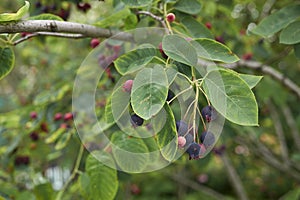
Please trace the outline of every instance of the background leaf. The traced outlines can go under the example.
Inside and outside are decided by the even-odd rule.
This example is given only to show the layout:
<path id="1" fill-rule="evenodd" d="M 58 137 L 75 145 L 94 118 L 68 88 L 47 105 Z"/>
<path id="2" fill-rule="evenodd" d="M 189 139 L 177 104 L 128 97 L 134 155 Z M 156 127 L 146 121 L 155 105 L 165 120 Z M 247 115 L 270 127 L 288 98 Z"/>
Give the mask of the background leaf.
<path id="1" fill-rule="evenodd" d="M 196 20 L 192 17 L 189 16 L 182 19 L 181 22 L 191 35 L 192 37 L 197 38 L 209 38 L 213 39 L 213 35 L 212 34 L 206 26 Z"/>
<path id="2" fill-rule="evenodd" d="M 287 6 L 272 14 L 262 20 L 251 32 L 264 37 L 269 37 L 271 36 L 285 27 L 290 23 L 297 19 L 300 15 L 300 6 L 299 4 L 297 5 L 291 5 Z"/>
<path id="3" fill-rule="evenodd" d="M 204 89 L 210 100 L 212 104 L 216 109 L 220 113 L 227 119 L 232 122 L 240 125 L 251 126 L 258 126 L 258 107 L 253 93 L 249 87 L 237 74 L 229 72 L 230 71 L 219 69 L 221 70 L 217 70 L 211 71 L 205 76 L 204 81 Z"/>
<path id="4" fill-rule="evenodd" d="M 29 17 L 30 20 L 51 20 L 64 21 L 62 18 L 56 15 L 48 13 L 44 13 L 39 15 Z"/>
<path id="5" fill-rule="evenodd" d="M 20 8 L 16 13 L 6 13 L 0 14 L 0 22 L 4 22 L 20 20 L 28 11 L 30 6 L 30 3 L 27 1 L 25 1 L 25 5 Z"/>
<path id="6" fill-rule="evenodd" d="M 165 72 L 163 68 L 159 65 L 155 65 L 154 68 L 146 68 L 140 71 L 136 76 L 134 80 L 131 95 L 131 99 L 132 107 L 135 113 L 141 117 L 147 120 L 158 113 L 162 108 L 165 102 L 167 97 L 168 87 L 168 80 Z"/>
<path id="7" fill-rule="evenodd" d="M 239 77 L 243 79 L 248 85 L 250 88 L 251 89 L 255 87 L 260 81 L 263 77 L 264 76 L 258 76 L 254 75 L 244 74 L 238 73 Z"/>
<path id="8" fill-rule="evenodd" d="M 201 39 L 196 39 L 192 41 L 191 42 L 191 43 L 197 51 L 198 56 L 205 59 L 216 61 L 220 61 L 226 63 L 232 63 L 238 61 L 239 59 L 228 47 L 214 40 L 210 39 L 203 38 Z"/>
<path id="9" fill-rule="evenodd" d="M 193 14 L 198 14 L 200 12 L 201 8 L 201 4 L 196 0 L 179 0 L 174 6 L 175 9 L 177 10 L 185 13 L 195 15 Z"/>
<path id="10" fill-rule="evenodd" d="M 175 60 L 191 66 L 195 66 L 197 63 L 197 53 L 193 46 L 185 39 L 177 35 L 165 35 L 162 42 L 163 51 L 164 51 L 166 55 Z"/>
<path id="11" fill-rule="evenodd" d="M 122 0 L 127 6 L 134 7 L 143 7 L 148 5 L 152 3 L 152 0 Z"/>
<path id="12" fill-rule="evenodd" d="M 119 20 L 127 18 L 130 14 L 131 13 L 129 9 L 125 7 L 125 8 L 119 11 L 114 12 L 114 13 L 109 16 L 108 16 L 102 20 L 95 23 L 94 25 L 96 26 L 103 27 L 103 28 L 111 26 L 113 24 L 117 23 Z"/>
<path id="13" fill-rule="evenodd" d="M 290 24 L 285 28 L 282 31 L 280 35 L 280 43 L 287 44 L 295 44 L 300 42 L 300 21 L 297 21 Z M 300 13 L 300 10 L 299 11 Z"/>
<path id="14" fill-rule="evenodd" d="M 13 69 L 15 60 L 15 56 L 13 50 L 11 48 L 7 47 L 0 47 L 0 80 L 4 77 Z"/>

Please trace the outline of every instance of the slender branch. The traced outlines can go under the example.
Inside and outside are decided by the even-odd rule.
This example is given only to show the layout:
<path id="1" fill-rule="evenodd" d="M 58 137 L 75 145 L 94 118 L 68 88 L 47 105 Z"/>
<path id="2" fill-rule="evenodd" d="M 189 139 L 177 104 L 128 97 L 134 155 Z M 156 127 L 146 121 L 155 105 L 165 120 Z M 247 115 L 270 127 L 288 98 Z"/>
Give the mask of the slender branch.
<path id="1" fill-rule="evenodd" d="M 271 76 L 273 78 L 278 81 L 287 88 L 291 90 L 294 94 L 296 94 L 299 99 L 300 99 L 300 87 L 287 77 L 286 77 L 280 72 L 270 66 L 269 66 L 257 61 L 249 61 L 241 59 L 237 62 L 229 64 L 226 64 L 220 65 L 226 68 L 235 69 L 239 67 L 245 67 L 251 69 L 260 71 L 264 74 Z M 212 65 L 215 63 L 209 61 L 201 60 L 198 59 L 198 62 L 203 65 L 206 66 Z"/>
<path id="2" fill-rule="evenodd" d="M 71 22 L 51 20 L 27 20 L 23 21 L 14 22 L 6 23 L 0 23 L 0 33 L 12 33 L 29 32 L 33 33 L 40 32 L 65 33 L 80 34 L 85 37 L 101 37 L 108 38 L 114 36 L 115 39 L 123 40 L 128 41 L 132 41 L 133 36 L 128 33 L 123 33 L 112 31 L 108 29 L 99 28 L 95 26 L 90 25 Z"/>
<path id="3" fill-rule="evenodd" d="M 295 145 L 298 150 L 299 152 L 300 150 L 300 134 L 296 124 L 294 116 L 293 116 L 291 111 L 289 107 L 288 106 L 284 106 L 282 109 L 283 112 L 288 125 L 291 131 L 292 135 Z"/>
<path id="4" fill-rule="evenodd" d="M 228 174 L 233 187 L 236 192 L 237 196 L 242 200 L 248 200 L 248 198 L 244 188 L 241 180 L 235 169 L 230 160 L 227 154 L 225 153 L 224 152 L 221 156 L 221 158 L 223 162 Z"/>
<path id="5" fill-rule="evenodd" d="M 140 15 L 141 15 L 141 14 L 149 16 L 158 21 L 159 21 L 166 31 L 167 34 L 169 34 L 169 30 L 163 18 L 153 14 L 153 13 L 146 11 L 139 11 L 135 14 Z"/>

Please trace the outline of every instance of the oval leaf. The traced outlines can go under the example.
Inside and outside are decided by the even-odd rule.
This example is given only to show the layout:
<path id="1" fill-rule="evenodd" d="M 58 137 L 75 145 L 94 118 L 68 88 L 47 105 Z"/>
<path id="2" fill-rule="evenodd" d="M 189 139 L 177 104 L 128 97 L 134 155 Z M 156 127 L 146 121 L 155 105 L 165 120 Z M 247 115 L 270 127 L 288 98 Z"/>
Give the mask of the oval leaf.
<path id="1" fill-rule="evenodd" d="M 287 44 L 295 44 L 300 42 L 300 21 L 297 21 L 290 24 L 284 29 L 282 31 L 280 35 L 280 43 Z M 300 10 L 299 11 L 300 13 Z"/>
<path id="2" fill-rule="evenodd" d="M 100 21 L 95 23 L 94 25 L 96 26 L 103 27 L 103 28 L 112 26 L 112 24 L 114 24 L 118 22 L 119 20 L 127 18 L 130 14 L 131 13 L 129 9 L 127 8 L 125 8 L 119 11 L 115 11 L 114 13 Z"/>
<path id="3" fill-rule="evenodd" d="M 201 9 L 201 4 L 196 0 L 179 0 L 174 6 L 175 9 L 182 12 L 193 15 L 199 13 Z"/>
<path id="4" fill-rule="evenodd" d="M 239 77 L 243 79 L 246 82 L 250 89 L 254 88 L 260 81 L 263 77 L 264 76 L 259 76 L 246 74 L 242 74 L 238 73 Z"/>
<path id="5" fill-rule="evenodd" d="M 177 35 L 165 35 L 162 41 L 162 46 L 164 51 L 166 55 L 175 60 L 191 66 L 193 66 L 197 65 L 197 53 L 195 48 L 185 39 Z"/>
<path id="6" fill-rule="evenodd" d="M 56 15 L 48 13 L 44 13 L 42 14 L 30 17 L 28 18 L 31 20 L 51 20 L 64 21 L 62 18 Z"/>
<path id="7" fill-rule="evenodd" d="M 0 22 L 2 22 L 15 21 L 20 19 L 28 12 L 30 5 L 31 4 L 27 1 L 25 1 L 25 5 L 20 8 L 16 13 L 4 13 L 0 14 Z"/>
<path id="8" fill-rule="evenodd" d="M 197 38 L 209 38 L 213 39 L 213 36 L 211 32 L 201 23 L 196 20 L 192 17 L 185 17 L 181 22 L 191 35 L 192 37 Z"/>
<path id="9" fill-rule="evenodd" d="M 146 68 L 140 71 L 134 79 L 133 84 L 131 95 L 131 99 L 132 107 L 135 113 L 141 117 L 147 120 L 158 113 L 162 108 L 165 102 L 167 97 L 168 87 L 168 81 L 167 76 L 163 68 L 159 65 L 155 65 L 153 69 L 151 68 Z"/>
<path id="10" fill-rule="evenodd" d="M 255 97 L 249 86 L 236 74 L 223 69 L 217 70 L 211 71 L 205 76 L 204 81 L 204 89 L 210 100 L 212 104 L 216 109 L 220 113 L 227 119 L 232 122 L 240 125 L 257 126 L 258 124 L 258 108 L 257 103 Z"/>
<path id="11" fill-rule="evenodd" d="M 0 80 L 4 77 L 13 69 L 15 60 L 15 56 L 13 50 L 11 48 L 7 47 L 0 47 Z"/>
<path id="12" fill-rule="evenodd" d="M 98 160 L 98 159 L 105 160 L 105 163 L 109 162 L 111 167 L 115 164 L 113 160 L 108 153 L 101 151 L 96 151 L 98 152 L 93 152 L 93 155 L 89 155 L 86 160 L 86 164 L 85 168 L 87 173 L 89 177 L 89 183 L 87 199 L 100 200 L 113 200 L 117 192 L 118 188 L 118 182 L 116 169 L 111 168 L 105 165 Z M 97 160 L 94 156 L 98 158 Z"/>
<path id="13" fill-rule="evenodd" d="M 290 23 L 297 19 L 300 15 L 300 4 L 296 5 L 291 5 L 287 6 L 272 14 L 265 18 L 252 30 L 250 31 L 256 34 L 265 37 L 269 37 L 271 36 L 285 27 Z"/>
<path id="14" fill-rule="evenodd" d="M 218 61 L 226 63 L 232 63 L 238 61 L 239 59 L 228 47 L 212 39 L 201 38 L 199 39 L 192 40 L 191 43 L 195 48 L 199 57 L 209 60 L 216 61 Z"/>
<path id="15" fill-rule="evenodd" d="M 129 52 L 121 56 L 115 61 L 114 62 L 116 68 L 119 73 L 123 75 L 127 73 L 131 73 L 136 71 L 142 68 L 152 60 L 154 56 L 158 56 L 158 54 L 157 49 L 153 47 L 148 46 L 144 48 L 139 48 Z"/>
<path id="16" fill-rule="evenodd" d="M 148 5 L 152 3 L 152 0 L 122 0 L 127 6 L 132 7 L 143 7 Z"/>
<path id="17" fill-rule="evenodd" d="M 125 133 L 121 131 L 118 131 L 113 134 L 111 141 L 114 145 L 113 147 L 112 145 L 112 152 L 117 164 L 123 171 L 131 173 L 137 173 L 142 172 L 149 163 L 149 152 L 147 146 L 143 141 L 141 138 L 130 137 Z"/>

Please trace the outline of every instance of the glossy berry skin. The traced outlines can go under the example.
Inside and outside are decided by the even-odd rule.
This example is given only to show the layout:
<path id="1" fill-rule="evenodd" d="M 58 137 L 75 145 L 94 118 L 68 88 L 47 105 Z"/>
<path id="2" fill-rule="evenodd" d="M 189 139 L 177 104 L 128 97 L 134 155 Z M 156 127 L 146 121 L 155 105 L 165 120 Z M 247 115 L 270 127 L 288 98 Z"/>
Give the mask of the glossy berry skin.
<path id="1" fill-rule="evenodd" d="M 162 47 L 162 43 L 160 43 L 159 46 L 159 50 L 163 58 L 167 59 L 168 57 L 164 52 Z"/>
<path id="2" fill-rule="evenodd" d="M 181 136 L 179 136 L 178 139 L 178 147 L 180 148 L 184 148 L 185 144 L 186 144 L 186 140 L 185 137 Z"/>
<path id="3" fill-rule="evenodd" d="M 32 132 L 30 135 L 31 140 L 33 141 L 37 141 L 39 138 L 39 136 L 37 132 Z"/>
<path id="4" fill-rule="evenodd" d="M 64 117 L 64 121 L 68 121 L 73 119 L 73 115 L 70 111 L 69 113 L 65 113 Z"/>
<path id="5" fill-rule="evenodd" d="M 141 126 L 143 124 L 144 120 L 142 118 L 135 114 L 134 114 L 132 115 L 131 116 L 131 123 L 135 126 Z"/>
<path id="6" fill-rule="evenodd" d="M 199 144 L 194 142 L 188 147 L 188 148 L 186 152 L 189 154 L 189 160 L 195 159 L 199 159 L 200 150 L 201 148 Z"/>
<path id="7" fill-rule="evenodd" d="M 215 109 L 211 106 L 205 106 L 201 111 L 201 112 L 203 119 L 207 121 L 208 123 L 216 119 L 217 115 L 217 113 Z"/>
<path id="8" fill-rule="evenodd" d="M 215 142 L 215 138 L 214 134 L 208 131 L 203 131 L 200 137 L 201 144 L 202 142 L 206 148 L 214 144 Z"/>
<path id="9" fill-rule="evenodd" d="M 122 86 L 124 92 L 131 93 L 132 86 L 133 84 L 133 80 L 128 80 L 123 84 L 123 88 Z"/>
<path id="10" fill-rule="evenodd" d="M 58 120 L 62 119 L 63 116 L 62 113 L 56 113 L 54 117 L 54 121 L 58 121 Z"/>
<path id="11" fill-rule="evenodd" d="M 30 113 L 30 118 L 32 119 L 36 119 L 37 117 L 37 112 L 34 111 Z"/>
<path id="12" fill-rule="evenodd" d="M 174 19 L 176 18 L 174 13 L 168 13 L 166 17 L 167 21 L 170 23 L 171 23 L 176 20 Z"/>
<path id="13" fill-rule="evenodd" d="M 95 38 L 93 38 L 90 43 L 90 45 L 92 48 L 96 48 L 100 43 L 99 39 Z"/>

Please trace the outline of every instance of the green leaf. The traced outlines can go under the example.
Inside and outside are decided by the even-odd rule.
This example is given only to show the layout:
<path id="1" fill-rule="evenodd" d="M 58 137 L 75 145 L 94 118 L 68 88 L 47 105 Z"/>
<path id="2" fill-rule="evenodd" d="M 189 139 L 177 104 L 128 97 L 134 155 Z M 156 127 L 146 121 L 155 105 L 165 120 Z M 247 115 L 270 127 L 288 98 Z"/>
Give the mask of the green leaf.
<path id="1" fill-rule="evenodd" d="M 42 92 L 38 94 L 34 100 L 33 104 L 35 105 L 39 105 L 46 104 L 51 102 L 55 102 L 61 100 L 65 95 L 65 94 L 71 90 L 71 87 L 68 85 L 63 85 L 56 91 L 49 91 L 47 90 Z"/>
<path id="2" fill-rule="evenodd" d="M 179 0 L 174 6 L 175 9 L 182 12 L 189 14 L 194 15 L 199 13 L 201 9 L 201 4 L 196 0 Z"/>
<path id="3" fill-rule="evenodd" d="M 295 200 L 300 198 L 300 188 L 298 187 L 295 189 L 291 190 L 279 199 L 282 200 L 290 200 L 295 199 Z"/>
<path id="4" fill-rule="evenodd" d="M 64 133 L 59 139 L 56 145 L 55 146 L 55 150 L 60 150 L 64 148 L 64 146 L 65 148 L 71 138 L 72 134 L 70 131 L 68 131 Z"/>
<path id="5" fill-rule="evenodd" d="M 12 69 L 13 69 L 15 60 L 15 56 L 13 50 L 11 48 L 7 47 L 0 47 L 0 80 L 8 74 L 9 74 Z"/>
<path id="6" fill-rule="evenodd" d="M 282 31 L 280 35 L 280 43 L 287 44 L 295 44 L 300 42 L 300 21 L 297 21 L 290 24 L 285 28 Z"/>
<path id="7" fill-rule="evenodd" d="M 132 7 L 143 7 L 148 5 L 152 3 L 152 0 L 122 0 L 127 6 Z"/>
<path id="8" fill-rule="evenodd" d="M 48 13 L 44 13 L 39 15 L 29 17 L 30 20 L 51 20 L 64 21 L 62 18 L 56 15 Z"/>
<path id="9" fill-rule="evenodd" d="M 16 21 L 21 19 L 28 11 L 30 6 L 30 3 L 27 1 L 25 1 L 25 5 L 20 8 L 16 13 L 4 13 L 0 14 L 0 22 Z"/>
<path id="10" fill-rule="evenodd" d="M 101 160 L 105 162 L 111 164 L 108 166 L 114 166 L 114 162 L 110 155 L 107 153 L 103 151 L 96 151 L 89 155 L 86 160 L 86 165 L 85 167 L 87 175 L 88 173 L 89 179 L 88 196 L 86 196 L 86 199 L 93 200 L 113 200 L 117 192 L 118 188 L 118 184 L 117 172 L 115 168 L 114 169 L 109 167 L 105 165 L 101 162 L 98 160 Z"/>
<path id="11" fill-rule="evenodd" d="M 300 59 L 300 43 L 294 45 L 294 51 L 295 55 L 299 61 Z"/>
<path id="12" fill-rule="evenodd" d="M 271 36 L 285 27 L 290 23 L 296 20 L 300 15 L 300 4 L 296 5 L 290 5 L 285 7 L 263 19 L 252 31 L 255 34 L 265 37 L 269 37 Z"/>
<path id="13" fill-rule="evenodd" d="M 178 72 L 178 71 L 172 68 L 168 68 L 166 69 L 166 73 L 168 80 L 169 87 L 171 85 L 177 76 Z"/>
<path id="14" fill-rule="evenodd" d="M 52 187 L 51 183 L 47 183 L 49 182 L 41 184 L 35 186 L 33 190 L 34 194 L 35 194 L 36 200 L 41 200 L 54 199 L 54 191 Z"/>
<path id="15" fill-rule="evenodd" d="M 58 128 L 57 130 L 52 133 L 51 134 L 50 136 L 46 138 L 45 143 L 47 144 L 55 142 L 65 131 L 66 133 L 66 128 Z"/>
<path id="16" fill-rule="evenodd" d="M 264 76 L 259 76 L 246 74 L 242 74 L 238 73 L 239 77 L 245 81 L 250 88 L 251 89 L 255 87 L 260 81 L 263 77 Z"/>
<path id="17" fill-rule="evenodd" d="M 216 41 L 211 39 L 202 38 L 200 39 L 196 39 L 192 41 L 191 42 L 191 43 L 197 51 L 198 56 L 205 59 L 214 61 L 218 61 L 226 63 L 232 63 L 238 61 L 239 59 L 228 47 Z"/>
<path id="18" fill-rule="evenodd" d="M 221 69 L 219 70 L 210 71 L 204 78 L 204 89 L 210 100 L 212 104 L 218 112 L 222 114 L 225 118 L 232 122 L 240 125 L 251 126 L 258 126 L 258 108 L 257 103 L 255 97 L 253 93 L 245 81 L 244 81 L 235 73 L 230 72 L 226 70 Z"/>
<path id="19" fill-rule="evenodd" d="M 168 81 L 167 76 L 163 68 L 159 65 L 156 65 L 152 68 L 146 68 L 138 72 L 134 80 L 131 95 L 131 99 L 132 107 L 135 113 L 144 119 L 148 120 L 153 116 L 157 114 L 162 108 L 165 102 L 167 97 L 168 87 Z"/>
<path id="20" fill-rule="evenodd" d="M 83 172 L 83 174 L 82 172 L 79 176 L 78 182 L 79 180 L 79 185 L 81 194 L 85 197 L 87 197 L 89 195 L 88 191 L 89 193 L 90 179 L 90 178 L 88 174 Z"/>
<path id="21" fill-rule="evenodd" d="M 172 161 L 174 158 L 176 154 L 177 150 L 177 135 L 176 130 L 175 119 L 172 111 L 169 105 L 165 104 L 164 108 L 165 109 L 160 112 L 165 112 L 165 116 L 166 120 L 165 121 L 161 119 L 155 118 L 157 120 L 154 123 L 158 124 L 162 122 L 164 122 L 163 126 L 156 136 L 158 146 L 159 146 L 162 156 L 168 161 Z"/>
<path id="22" fill-rule="evenodd" d="M 115 66 L 118 72 L 123 75 L 127 73 L 131 73 L 136 71 L 142 68 L 152 60 L 154 56 L 158 56 L 158 51 L 155 47 L 147 45 L 148 46 L 138 48 L 120 56 L 116 61 L 114 61 Z"/>
<path id="23" fill-rule="evenodd" d="M 192 37 L 197 38 L 209 38 L 213 39 L 213 35 L 212 34 L 206 27 L 206 26 L 196 20 L 192 17 L 189 16 L 182 19 L 181 22 L 191 35 Z"/>
<path id="24" fill-rule="evenodd" d="M 114 12 L 114 13 L 100 21 L 95 23 L 94 25 L 96 26 L 103 27 L 101 28 L 109 27 L 113 24 L 114 24 L 120 20 L 123 19 L 127 18 L 130 14 L 131 13 L 129 9 L 125 7 L 125 8 L 119 11 Z"/>
<path id="25" fill-rule="evenodd" d="M 141 138 L 130 137 L 125 133 L 121 131 L 118 131 L 113 134 L 111 141 L 114 145 L 112 148 L 112 152 L 117 164 L 123 171 L 131 173 L 135 173 L 142 172 L 149 163 L 150 162 L 149 157 L 149 151 L 146 144 L 145 144 Z"/>
<path id="26" fill-rule="evenodd" d="M 193 66 L 197 65 L 197 53 L 194 47 L 185 39 L 177 35 L 165 35 L 162 41 L 162 46 L 164 51 L 166 55 L 175 60 L 191 66 Z"/>

